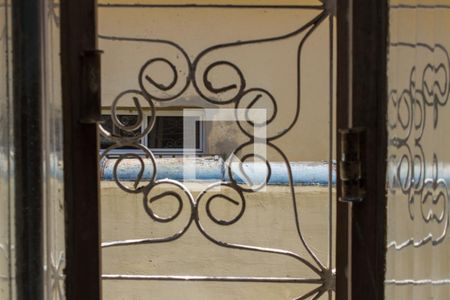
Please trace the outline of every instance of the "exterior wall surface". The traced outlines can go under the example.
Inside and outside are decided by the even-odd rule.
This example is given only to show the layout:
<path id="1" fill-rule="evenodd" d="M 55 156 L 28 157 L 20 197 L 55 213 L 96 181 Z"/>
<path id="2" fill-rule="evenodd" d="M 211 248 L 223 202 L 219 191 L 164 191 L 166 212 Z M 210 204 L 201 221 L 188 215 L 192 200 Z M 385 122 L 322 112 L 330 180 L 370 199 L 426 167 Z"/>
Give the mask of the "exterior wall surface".
<path id="1" fill-rule="evenodd" d="M 214 45 L 238 41 L 281 36 L 293 32 L 317 15 L 317 10 L 285 9 L 269 9 L 261 10 L 175 9 L 142 7 L 138 4 L 158 4 L 158 1 L 143 1 L 132 7 L 113 6 L 119 4 L 129 4 L 135 1 L 99 1 L 99 48 L 104 51 L 102 58 L 102 105 L 104 110 L 108 110 L 117 96 L 125 90 L 139 90 L 139 73 L 146 62 L 155 57 L 173 58 L 176 63 L 179 81 L 188 76 L 182 54 L 170 45 L 153 43 L 154 39 L 174 42 L 183 49 L 190 60 L 194 61 L 202 51 Z M 330 68 L 329 26 L 325 23 L 308 37 L 303 47 L 299 63 L 301 67 L 300 77 L 297 76 L 297 66 L 298 46 L 305 34 L 301 33 L 280 41 L 219 50 L 206 55 L 199 65 L 200 70 L 214 60 L 225 59 L 237 63 L 245 78 L 247 88 L 263 88 L 273 95 L 278 110 L 274 121 L 268 127 L 268 136 L 285 129 L 295 117 L 298 92 L 300 96 L 300 112 L 299 119 L 289 133 L 276 141 L 291 161 L 322 161 L 328 159 L 328 137 L 330 88 L 329 84 Z M 234 122 L 207 122 L 205 130 L 206 153 L 226 156 L 246 139 Z M 191 84 L 180 96 L 170 101 L 155 101 L 156 110 L 193 107 L 202 108 L 234 108 L 234 104 L 213 104 L 202 99 Z M 218 68 L 209 79 L 217 86 L 240 83 L 232 70 Z M 214 4 L 291 4 L 320 5 L 320 1 L 213 1 Z M 172 75 L 170 70 L 161 62 L 152 64 L 154 78 L 169 83 Z M 199 4 L 212 3 L 207 1 L 195 1 Z M 269 116 L 273 108 L 267 105 Z M 297 80 L 301 90 L 297 92 Z M 176 85 L 175 90 L 180 90 L 181 86 Z M 124 110 L 128 106 L 122 102 Z"/>
<path id="2" fill-rule="evenodd" d="M 99 1 L 99 46 L 104 52 L 102 60 L 102 105 L 104 110 L 140 112 L 151 114 L 153 104 L 157 112 L 186 108 L 216 109 L 218 118 L 207 117 L 205 136 L 207 154 L 200 158 L 189 155 L 182 157 L 161 157 L 141 145 L 142 138 L 132 132 L 139 123 L 125 126 L 113 118 L 113 122 L 131 135 L 117 133 L 114 137 L 100 127 L 104 136 L 112 142 L 112 146 L 102 153 L 101 167 L 103 179 L 101 192 L 103 293 L 105 299 L 177 299 L 334 299 L 334 233 L 334 120 L 334 15 L 321 1 L 118 1 Z M 266 115 L 262 126 L 248 119 L 230 119 L 219 114 L 237 108 L 256 115 L 250 108 L 265 109 Z M 265 127 L 267 140 L 255 133 L 257 127 Z M 138 150 L 127 154 L 123 146 Z M 266 151 L 264 158 L 256 148 Z M 110 149 L 118 150 L 108 156 Z"/>
<path id="3" fill-rule="evenodd" d="M 258 253 L 220 247 L 211 242 L 193 226 L 181 239 L 169 243 L 132 245 L 120 247 L 104 247 L 102 251 L 102 271 L 104 275 L 118 274 L 139 275 L 144 274 L 234 276 L 315 277 L 301 264 L 291 258 L 274 254 Z M 296 230 L 291 198 L 291 192 L 289 186 L 269 186 L 265 192 L 259 192 L 248 196 L 246 212 L 243 218 L 236 223 L 225 228 L 206 222 L 205 227 L 213 238 L 227 242 L 283 249 L 295 252 L 305 257 L 309 256 L 299 243 Z M 103 299 L 113 300 L 130 299 L 155 299 L 173 300 L 182 298 L 187 300 L 202 299 L 230 300 L 235 299 L 252 299 L 271 300 L 294 299 L 303 293 L 307 293 L 314 286 L 291 284 L 201 282 L 133 281 L 107 280 L 103 279 Z M 126 194 L 113 183 L 103 181 L 101 185 L 102 203 L 102 245 L 116 241 L 137 240 L 168 236 L 180 230 L 186 217 L 186 211 L 182 212 L 177 221 L 164 224 L 153 221 L 142 208 L 143 200 L 141 194 Z M 316 251 L 320 260 L 326 261 L 328 254 L 328 191 L 327 187 L 304 186 L 295 188 L 295 196 L 302 200 L 297 204 L 300 212 L 302 230 L 309 245 Z M 215 215 L 225 219 L 233 218 L 237 213 L 236 206 L 218 202 L 212 208 Z M 163 201 L 153 206 L 155 212 L 161 216 L 172 215 L 175 205 L 170 201 Z M 204 190 L 208 183 L 187 183 L 189 190 Z M 202 207 L 201 218 L 207 218 Z M 232 197 L 232 193 L 224 192 L 224 194 Z M 193 192 L 194 197 L 198 197 L 198 192 Z M 328 299 L 327 295 L 319 299 Z"/>

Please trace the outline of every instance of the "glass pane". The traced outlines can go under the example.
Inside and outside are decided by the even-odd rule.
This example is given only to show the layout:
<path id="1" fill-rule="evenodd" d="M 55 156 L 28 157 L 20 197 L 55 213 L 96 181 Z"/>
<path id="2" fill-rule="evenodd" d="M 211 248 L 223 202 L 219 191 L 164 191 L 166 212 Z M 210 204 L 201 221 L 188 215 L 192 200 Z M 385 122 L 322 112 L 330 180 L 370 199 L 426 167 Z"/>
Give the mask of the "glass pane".
<path id="1" fill-rule="evenodd" d="M 138 121 L 138 115 L 129 115 L 121 114 L 117 116 L 118 121 L 122 123 L 118 126 L 114 124 L 111 115 L 102 115 L 102 125 L 106 130 L 110 132 L 115 136 L 119 136 L 131 138 L 137 136 L 141 135 L 141 129 L 139 125 L 137 129 L 126 129 L 127 127 L 135 125 Z M 100 148 L 105 149 L 109 147 L 114 145 L 114 142 L 102 136 L 101 135 L 100 144 Z M 129 149 L 129 146 L 125 146 L 124 147 L 120 147 L 117 149 Z"/>
<path id="2" fill-rule="evenodd" d="M 46 254 L 45 259 L 46 281 L 45 293 L 47 299 L 65 299 L 64 281 L 65 255 L 64 180 L 63 153 L 63 132 L 61 82 L 60 37 L 59 3 L 53 0 L 48 0 L 43 3 L 45 9 L 43 33 L 44 55 L 43 115 L 44 185 L 45 221 L 45 242 Z"/>
<path id="3" fill-rule="evenodd" d="M 184 128 L 183 126 L 185 118 L 181 116 L 157 116 L 154 127 L 148 136 L 148 147 L 152 149 L 183 149 L 184 137 Z M 195 121 L 197 118 L 194 119 L 195 124 L 195 148 L 198 149 L 200 148 L 200 128 L 201 126 L 200 121 Z"/>
<path id="4" fill-rule="evenodd" d="M 13 276 L 11 267 L 12 263 L 12 229 L 13 222 L 11 218 L 13 213 L 12 208 L 13 193 L 14 189 L 13 172 L 13 151 L 12 128 L 13 124 L 12 115 L 12 102 L 10 90 L 10 84 L 11 72 L 10 65 L 11 61 L 10 18 L 10 1 L 0 1 L 0 27 L 1 31 L 0 40 L 0 135 L 0 299 L 13 299 L 12 276 Z"/>
<path id="5" fill-rule="evenodd" d="M 450 89 L 450 1 L 398 1 L 390 0 L 390 46 L 388 60 L 388 81 L 389 87 L 388 110 L 389 141 L 388 156 L 388 207 L 387 238 L 388 242 L 385 291 L 386 299 L 432 299 L 441 300 L 450 298 L 450 239 L 448 233 L 448 227 L 450 223 L 449 181 L 450 145 L 450 108 L 448 104 Z"/>
<path id="6" fill-rule="evenodd" d="M 116 114 L 120 110 L 142 115 L 141 135 L 133 138 L 119 132 L 119 137 L 112 137 L 114 129 L 105 125 L 99 129 L 117 150 L 126 142 L 138 151 L 115 151 L 120 155 L 108 156 L 114 149 L 102 153 L 101 171 L 103 299 L 161 299 L 302 299 L 333 299 L 334 279 L 334 162 L 334 80 L 333 57 L 335 49 L 333 15 L 318 1 L 99 1 L 99 48 L 104 51 L 102 58 L 102 109 Z"/>
<path id="7" fill-rule="evenodd" d="M 43 184 L 44 198 L 44 229 L 45 249 L 46 253 L 42 267 L 46 272 L 45 287 L 46 299 L 64 299 L 64 276 L 63 272 L 65 263 L 64 214 L 62 131 L 62 105 L 61 100 L 59 34 L 59 5 L 49 0 L 42 3 L 44 19 L 42 30 L 43 53 L 42 62 L 44 83 L 42 87 L 43 96 L 42 117 L 43 152 L 44 180 Z M 0 83 L 0 299 L 15 299 L 16 295 L 14 288 L 14 272 L 15 268 L 14 257 L 14 197 L 14 158 L 12 117 L 14 103 L 11 90 L 12 81 L 11 16 L 11 1 L 0 1 L 0 8 L 0 74 L 1 78 Z"/>

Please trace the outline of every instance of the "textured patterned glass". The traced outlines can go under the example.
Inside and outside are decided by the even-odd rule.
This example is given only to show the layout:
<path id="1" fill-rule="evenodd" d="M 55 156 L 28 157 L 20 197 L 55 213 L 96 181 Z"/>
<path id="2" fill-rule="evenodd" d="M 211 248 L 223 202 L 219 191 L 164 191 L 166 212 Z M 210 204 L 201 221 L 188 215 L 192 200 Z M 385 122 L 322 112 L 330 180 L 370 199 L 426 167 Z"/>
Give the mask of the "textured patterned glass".
<path id="1" fill-rule="evenodd" d="M 403 1 L 390 1 L 390 14 L 388 70 L 388 83 L 389 87 L 388 112 L 389 143 L 388 150 L 388 204 L 387 239 L 388 243 L 385 294 L 387 299 L 431 299 L 442 300 L 450 298 L 450 239 L 448 227 L 450 223 L 449 185 L 450 181 L 450 46 L 450 1 Z"/>
<path id="2" fill-rule="evenodd" d="M 13 275 L 11 270 L 13 241 L 12 230 L 11 226 L 13 223 L 11 218 L 13 213 L 12 208 L 12 204 L 14 185 L 12 173 L 13 163 L 12 116 L 12 103 L 10 87 L 11 69 L 11 38 L 10 34 L 11 30 L 10 25 L 10 1 L 4 0 L 0 2 L 0 299 L 8 300 L 13 298 L 12 279 Z"/>
<path id="3" fill-rule="evenodd" d="M 45 247 L 46 251 L 45 258 L 46 280 L 46 299 L 56 300 L 65 299 L 64 284 L 65 251 L 64 218 L 63 151 L 63 132 L 61 86 L 60 36 L 59 3 L 54 0 L 46 0 L 44 7 L 44 20 L 43 37 L 44 41 L 43 63 L 44 73 L 43 117 L 44 181 L 45 225 Z"/>

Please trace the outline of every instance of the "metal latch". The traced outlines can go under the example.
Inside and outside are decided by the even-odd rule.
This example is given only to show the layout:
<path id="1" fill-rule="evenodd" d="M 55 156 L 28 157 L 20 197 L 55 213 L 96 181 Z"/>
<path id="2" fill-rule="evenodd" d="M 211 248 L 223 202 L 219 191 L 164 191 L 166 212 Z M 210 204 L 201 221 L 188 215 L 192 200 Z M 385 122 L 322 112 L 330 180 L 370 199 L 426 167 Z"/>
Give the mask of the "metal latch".
<path id="1" fill-rule="evenodd" d="M 341 194 L 340 201 L 353 203 L 356 202 L 362 202 L 366 195 L 366 183 L 364 163 L 365 143 L 366 130 L 363 128 L 353 128 L 349 129 L 344 129 L 339 131 L 340 135 L 340 142 L 341 156 L 339 160 L 339 175 L 341 187 Z"/>
<path id="2" fill-rule="evenodd" d="M 100 63 L 100 56 L 103 52 L 100 50 L 95 49 L 93 50 L 86 50 L 81 54 L 82 66 L 82 78 L 81 82 L 82 96 L 80 100 L 80 122 L 83 124 L 94 124 L 101 121 L 101 86 Z"/>

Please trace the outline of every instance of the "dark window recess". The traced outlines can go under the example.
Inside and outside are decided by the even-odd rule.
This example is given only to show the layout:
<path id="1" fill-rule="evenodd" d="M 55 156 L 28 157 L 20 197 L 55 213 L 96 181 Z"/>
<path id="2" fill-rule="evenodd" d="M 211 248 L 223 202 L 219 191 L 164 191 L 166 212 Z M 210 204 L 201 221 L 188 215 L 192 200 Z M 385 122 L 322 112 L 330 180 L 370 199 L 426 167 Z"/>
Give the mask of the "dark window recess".
<path id="1" fill-rule="evenodd" d="M 154 127 L 148 136 L 148 147 L 155 149 L 183 149 L 184 136 L 183 119 L 187 117 L 179 116 L 157 116 Z M 192 117 L 196 119 L 195 124 L 195 144 L 196 149 L 200 149 L 200 139 L 201 141 L 200 132 L 200 122 L 197 117 Z"/>
<path id="2" fill-rule="evenodd" d="M 110 115 L 102 115 L 102 126 L 114 136 L 129 137 L 138 136 L 141 132 L 141 127 L 132 132 L 127 131 L 119 128 L 113 124 L 112 119 Z M 136 124 L 137 120 L 137 115 L 119 115 L 118 118 L 123 125 L 128 126 Z M 115 144 L 111 141 L 102 136 L 101 135 L 101 139 L 100 143 L 101 149 L 105 149 Z M 133 147 L 124 146 L 116 149 L 127 149 Z"/>

